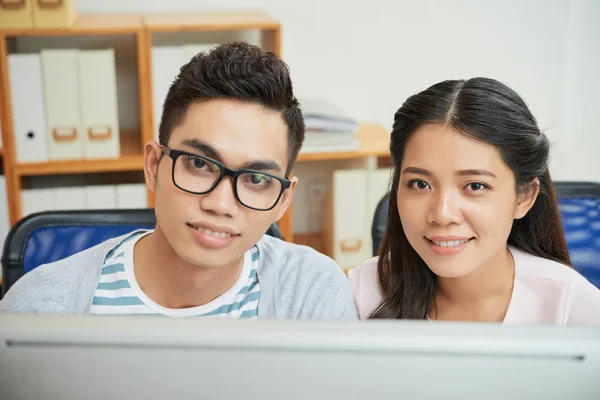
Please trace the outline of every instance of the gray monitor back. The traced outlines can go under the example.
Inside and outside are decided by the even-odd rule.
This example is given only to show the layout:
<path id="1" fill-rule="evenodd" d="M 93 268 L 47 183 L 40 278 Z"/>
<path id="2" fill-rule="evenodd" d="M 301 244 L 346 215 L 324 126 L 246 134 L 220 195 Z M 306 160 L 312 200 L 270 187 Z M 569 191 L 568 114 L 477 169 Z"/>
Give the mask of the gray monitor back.
<path id="1" fill-rule="evenodd" d="M 180 320 L 161 317 L 133 317 L 0 315 L 0 399 L 91 399 L 113 400 L 126 399 L 259 399 L 263 400 L 298 399 L 418 399 L 422 398 L 501 399 L 600 399 L 600 329 L 545 327 L 504 327 L 499 325 L 436 323 L 421 321 L 317 322 L 299 321 L 234 321 L 195 319 Z"/>

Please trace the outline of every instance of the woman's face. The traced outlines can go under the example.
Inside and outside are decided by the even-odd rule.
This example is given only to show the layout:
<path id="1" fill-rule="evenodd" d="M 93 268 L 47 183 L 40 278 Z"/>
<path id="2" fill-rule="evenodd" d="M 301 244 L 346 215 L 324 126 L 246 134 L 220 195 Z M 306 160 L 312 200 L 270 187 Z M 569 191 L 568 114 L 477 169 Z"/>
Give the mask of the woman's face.
<path id="1" fill-rule="evenodd" d="M 481 266 L 488 264 L 505 249 L 514 219 L 522 218 L 534 203 L 537 190 L 531 192 L 526 200 L 516 193 L 514 175 L 494 146 L 473 139 L 445 125 L 429 124 L 418 129 L 407 142 L 401 166 L 397 197 L 397 205 L 402 226 L 410 244 L 436 275 L 449 278 L 468 275 Z"/>

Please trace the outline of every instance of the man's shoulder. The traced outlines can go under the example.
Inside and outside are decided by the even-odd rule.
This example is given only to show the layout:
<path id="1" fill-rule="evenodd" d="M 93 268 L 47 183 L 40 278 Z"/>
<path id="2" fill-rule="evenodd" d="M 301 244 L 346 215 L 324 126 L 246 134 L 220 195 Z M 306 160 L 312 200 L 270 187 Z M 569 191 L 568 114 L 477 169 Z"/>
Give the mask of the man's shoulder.
<path id="1" fill-rule="evenodd" d="M 334 260 L 309 247 L 285 242 L 275 238 L 264 236 L 257 245 L 259 252 L 258 276 L 261 283 L 261 290 L 267 294 L 268 303 L 261 296 L 261 308 L 259 312 L 262 316 L 290 318 L 345 319 L 356 319 L 356 312 L 349 283 L 343 271 Z"/>
<path id="2" fill-rule="evenodd" d="M 260 264 L 260 268 L 269 272 L 276 272 L 279 274 L 295 274 L 302 272 L 303 276 L 314 275 L 325 275 L 332 274 L 340 276 L 344 275 L 342 270 L 334 260 L 310 247 L 291 243 L 266 235 L 256 244 L 259 250 Z"/>
<path id="3" fill-rule="evenodd" d="M 122 237 L 111 239 L 85 250 L 58 261 L 42 265 L 22 276 L 8 291 L 0 303 L 0 312 L 28 312 L 51 313 L 80 313 L 85 310 L 88 297 L 93 294 L 106 254 L 122 240 Z"/>

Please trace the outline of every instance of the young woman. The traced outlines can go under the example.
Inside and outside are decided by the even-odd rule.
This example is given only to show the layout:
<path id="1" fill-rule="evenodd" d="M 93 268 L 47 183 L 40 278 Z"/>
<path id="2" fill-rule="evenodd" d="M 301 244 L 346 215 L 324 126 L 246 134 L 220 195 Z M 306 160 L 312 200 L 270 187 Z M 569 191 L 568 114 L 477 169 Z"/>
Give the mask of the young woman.
<path id="1" fill-rule="evenodd" d="M 394 166 L 387 229 L 378 257 L 369 260 L 349 273 L 360 318 L 417 319 L 502 322 L 506 324 L 600 324 L 600 291 L 569 266 L 570 260 L 548 167 L 549 143 L 524 101 L 510 88 L 493 79 L 476 78 L 468 80 L 444 81 L 410 97 L 396 113 L 390 147 Z"/>

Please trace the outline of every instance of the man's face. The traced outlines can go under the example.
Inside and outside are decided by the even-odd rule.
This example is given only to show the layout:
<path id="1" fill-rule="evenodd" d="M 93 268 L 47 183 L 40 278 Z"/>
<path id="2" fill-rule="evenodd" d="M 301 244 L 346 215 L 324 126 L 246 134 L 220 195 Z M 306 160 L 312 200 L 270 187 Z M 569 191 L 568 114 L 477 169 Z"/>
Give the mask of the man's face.
<path id="1" fill-rule="evenodd" d="M 253 210 L 244 206 L 236 199 L 232 177 L 225 176 L 211 192 L 204 194 L 193 194 L 182 190 L 174 185 L 172 177 L 174 162 L 170 157 L 164 156 L 155 167 L 155 179 L 147 179 L 150 189 L 155 191 L 155 207 L 158 226 L 175 252 L 185 261 L 206 268 L 228 267 L 241 262 L 244 253 L 256 244 L 272 223 L 278 220 L 289 206 L 297 179 L 293 177 L 291 187 L 285 191 L 273 209 L 266 211 Z M 230 169 L 249 169 L 284 177 L 288 162 L 288 129 L 280 113 L 256 104 L 230 99 L 213 99 L 190 104 L 181 124 L 173 129 L 168 145 L 170 149 L 183 151 L 207 157 L 220 162 Z M 210 170 L 202 161 L 182 155 L 177 161 L 176 172 L 186 171 L 193 179 Z M 161 149 L 153 142 L 146 152 L 146 157 L 159 157 Z M 261 175 L 252 175 L 249 184 L 257 184 Z M 238 192 L 243 183 L 239 177 Z"/>

